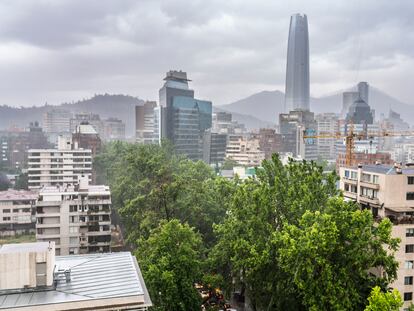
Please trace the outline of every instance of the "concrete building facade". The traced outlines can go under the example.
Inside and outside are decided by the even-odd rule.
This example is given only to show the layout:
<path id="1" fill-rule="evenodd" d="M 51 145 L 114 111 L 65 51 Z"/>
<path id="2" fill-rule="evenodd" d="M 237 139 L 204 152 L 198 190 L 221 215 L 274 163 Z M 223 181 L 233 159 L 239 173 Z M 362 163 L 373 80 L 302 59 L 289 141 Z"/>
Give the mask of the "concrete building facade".
<path id="1" fill-rule="evenodd" d="M 83 149 L 78 147 L 78 145 L 73 143 L 71 138 L 63 137 L 59 137 L 58 148 L 56 149 L 30 149 L 28 159 L 28 177 L 29 189 L 39 189 L 44 186 L 49 186 L 71 184 L 76 183 L 81 175 L 88 176 L 91 181 L 92 175 L 92 153 L 90 149 Z"/>
<path id="2" fill-rule="evenodd" d="M 413 287 L 414 268 L 414 167 L 410 166 L 368 165 L 362 165 L 358 167 L 341 167 L 339 171 L 340 179 L 340 189 L 344 192 L 344 197 L 358 202 L 362 208 L 370 209 L 375 217 L 379 219 L 387 217 L 393 222 L 393 228 L 392 235 L 402 240 L 398 251 L 396 252 L 395 257 L 399 264 L 397 276 L 397 280 L 390 286 L 399 290 L 404 300 L 404 311 L 413 302 L 414 286 Z"/>
<path id="3" fill-rule="evenodd" d="M 0 191 L 0 237 L 9 236 L 13 236 L 23 234 L 35 233 L 35 204 L 37 197 L 37 193 L 31 191 L 10 189 L 5 191 Z"/>
<path id="4" fill-rule="evenodd" d="M 39 196 L 36 206 L 36 237 L 37 241 L 51 241 L 55 242 L 56 248 L 56 253 L 60 255 L 79 254 L 106 252 L 110 252 L 111 234 L 111 194 L 108 186 L 98 185 L 89 185 L 88 177 L 81 177 L 78 184 L 72 185 L 43 187 L 39 192 Z"/>

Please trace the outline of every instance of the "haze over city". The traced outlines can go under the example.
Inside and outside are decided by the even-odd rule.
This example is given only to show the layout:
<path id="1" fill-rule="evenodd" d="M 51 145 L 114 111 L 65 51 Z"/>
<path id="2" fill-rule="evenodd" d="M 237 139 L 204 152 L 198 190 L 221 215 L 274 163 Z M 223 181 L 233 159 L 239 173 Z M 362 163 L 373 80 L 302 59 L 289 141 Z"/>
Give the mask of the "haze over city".
<path id="1" fill-rule="evenodd" d="M 250 2 L 234 1 L 101 1 L 1 1 L 0 6 L 0 54 L 1 104 L 13 106 L 27 106 L 68 102 L 90 97 L 98 93 L 126 94 L 149 100 L 156 100 L 160 80 L 168 69 L 181 69 L 187 71 L 200 98 L 208 98 L 216 105 L 227 104 L 262 90 L 284 90 L 289 15 L 305 11 L 309 18 L 310 54 L 310 96 L 320 96 L 349 88 L 359 81 L 365 81 L 404 102 L 412 104 L 411 82 L 414 78 L 413 35 L 414 22 L 412 18 L 414 3 L 410 1 L 335 1 L 328 4 L 324 1 L 259 1 Z"/>

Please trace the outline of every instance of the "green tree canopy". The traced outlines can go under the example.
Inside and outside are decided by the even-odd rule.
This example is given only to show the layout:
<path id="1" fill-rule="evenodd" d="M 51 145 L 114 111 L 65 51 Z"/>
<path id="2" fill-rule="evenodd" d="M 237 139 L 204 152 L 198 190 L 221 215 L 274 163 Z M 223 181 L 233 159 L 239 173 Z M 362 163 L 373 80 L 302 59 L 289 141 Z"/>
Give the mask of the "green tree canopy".
<path id="1" fill-rule="evenodd" d="M 201 306 L 201 297 L 195 288 L 193 284 L 201 279 L 201 270 L 202 240 L 200 234 L 196 233 L 193 228 L 187 225 L 182 225 L 178 220 L 174 219 L 169 221 L 163 221 L 160 226 L 152 230 L 148 239 L 140 243 L 136 254 L 142 268 L 144 277 L 154 306 L 153 310 L 166 311 L 177 311 L 200 310 Z"/>
<path id="2" fill-rule="evenodd" d="M 399 292 L 395 289 L 391 292 L 382 292 L 379 286 L 377 286 L 372 289 L 371 295 L 368 298 L 369 304 L 364 311 L 398 311 L 403 304 L 403 302 Z"/>

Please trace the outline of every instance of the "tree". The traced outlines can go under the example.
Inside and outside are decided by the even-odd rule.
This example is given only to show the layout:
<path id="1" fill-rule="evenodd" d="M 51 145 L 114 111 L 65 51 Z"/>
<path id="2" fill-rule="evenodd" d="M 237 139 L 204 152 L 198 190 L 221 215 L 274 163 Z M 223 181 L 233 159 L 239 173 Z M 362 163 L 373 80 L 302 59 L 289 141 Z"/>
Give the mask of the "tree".
<path id="1" fill-rule="evenodd" d="M 372 289 L 370 296 L 368 298 L 369 303 L 365 310 L 366 311 L 398 311 L 403 304 L 399 291 L 395 289 L 391 292 L 382 292 L 379 286 L 377 286 Z"/>
<path id="2" fill-rule="evenodd" d="M 257 171 L 257 179 L 250 179 L 237 186 L 230 200 L 225 221 L 215 226 L 218 242 L 210 253 L 209 262 L 212 271 L 222 274 L 230 289 L 243 292 L 253 310 L 307 310 L 311 308 L 321 310 L 354 310 L 363 309 L 371 288 L 378 284 L 384 289 L 395 276 L 396 270 L 396 263 L 391 254 L 388 254 L 382 243 L 388 244 L 391 253 L 395 250 L 398 241 L 390 238 L 391 223 L 384 220 L 377 228 L 374 224 L 372 215 L 367 211 L 361 212 L 356 205 L 345 203 L 336 187 L 337 177 L 334 173 L 324 174 L 321 167 L 312 162 L 297 162 L 291 161 L 284 167 L 277 155 L 273 155 L 272 160 L 262 162 L 263 169 Z M 369 269 L 380 267 L 387 273 L 377 278 L 368 273 Z M 236 279 L 235 288 L 231 284 Z M 342 309 L 337 306 L 342 302 Z"/>
<path id="3" fill-rule="evenodd" d="M 236 166 L 241 166 L 238 162 L 232 159 L 228 158 L 226 158 L 224 162 L 220 168 L 222 170 L 231 170 Z"/>
<path id="4" fill-rule="evenodd" d="M 310 310 L 361 310 L 365 306 L 365 302 L 372 287 L 377 286 L 384 288 L 395 278 L 398 265 L 392 256 L 398 247 L 398 239 L 392 238 L 391 233 L 392 225 L 389 219 L 382 220 L 379 224 L 375 224 L 371 212 L 367 210 L 361 211 L 356 204 L 344 202 L 342 198 L 332 198 L 328 203 L 324 211 L 306 211 L 297 224 L 288 224 L 279 232 L 275 234 L 274 242 L 279 251 L 279 262 L 284 271 L 290 275 L 303 297 L 303 303 Z"/>
<path id="5" fill-rule="evenodd" d="M 14 188 L 17 190 L 21 190 L 20 189 L 24 190 L 28 190 L 28 174 L 26 173 L 20 173 L 18 177 L 17 176 Z"/>
<path id="6" fill-rule="evenodd" d="M 201 297 L 195 288 L 194 283 L 200 280 L 201 272 L 202 240 L 200 234 L 196 233 L 193 228 L 186 224 L 183 225 L 176 219 L 168 221 L 163 221 L 156 229 L 152 230 L 148 239 L 140 241 L 136 255 L 140 263 L 143 273 L 144 278 L 154 305 L 153 310 L 162 311 L 177 311 L 200 310 L 201 304 Z"/>
<path id="7" fill-rule="evenodd" d="M 0 173 L 0 191 L 4 191 L 9 189 L 11 186 L 11 184 L 9 180 L 5 174 L 1 172 Z"/>

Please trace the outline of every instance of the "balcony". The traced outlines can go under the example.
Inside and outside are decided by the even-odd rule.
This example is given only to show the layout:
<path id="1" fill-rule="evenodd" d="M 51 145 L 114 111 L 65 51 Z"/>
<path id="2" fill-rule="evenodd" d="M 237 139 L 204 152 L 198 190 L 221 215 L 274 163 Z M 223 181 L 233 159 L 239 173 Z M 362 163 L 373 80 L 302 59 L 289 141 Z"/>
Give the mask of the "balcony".
<path id="1" fill-rule="evenodd" d="M 60 228 L 60 223 L 46 224 L 44 224 L 36 223 L 36 228 Z"/>
<path id="2" fill-rule="evenodd" d="M 359 196 L 359 201 L 365 203 L 367 203 L 375 205 L 379 205 L 380 203 L 378 198 L 364 196 L 362 195 Z"/>
<path id="3" fill-rule="evenodd" d="M 376 184 L 364 181 L 360 181 L 360 186 L 367 188 L 378 190 L 380 187 L 380 185 L 378 184 Z"/>
<path id="4" fill-rule="evenodd" d="M 344 177 L 343 180 L 345 182 L 352 185 L 357 185 L 358 181 L 354 179 L 349 179 L 351 178 Z"/>
<path id="5" fill-rule="evenodd" d="M 357 199 L 357 193 L 346 191 L 344 191 L 344 197 L 355 200 Z"/>

